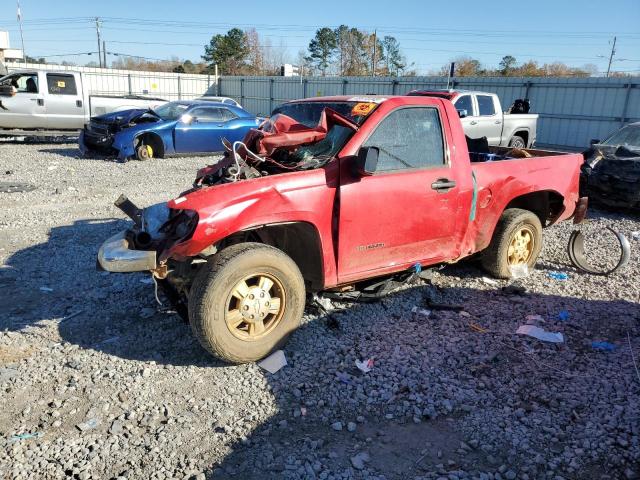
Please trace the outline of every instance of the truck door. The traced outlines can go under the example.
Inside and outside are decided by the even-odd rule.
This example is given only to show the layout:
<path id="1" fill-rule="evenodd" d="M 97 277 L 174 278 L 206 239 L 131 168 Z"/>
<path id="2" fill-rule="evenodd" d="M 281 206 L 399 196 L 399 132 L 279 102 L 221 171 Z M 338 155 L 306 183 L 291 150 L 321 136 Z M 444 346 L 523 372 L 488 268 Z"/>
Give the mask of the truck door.
<path id="1" fill-rule="evenodd" d="M 214 107 L 204 106 L 193 108 L 187 112 L 190 117 L 190 121 L 186 123 L 181 120 L 176 124 L 175 131 L 175 144 L 176 152 L 204 152 L 219 151 L 223 150 L 221 139 L 222 134 L 227 130 L 226 124 L 228 116 L 228 109 L 221 107 Z"/>
<path id="2" fill-rule="evenodd" d="M 46 112 L 42 88 L 39 84 L 37 71 L 10 75 L 4 78 L 3 84 L 8 84 L 13 86 L 16 92 L 14 95 L 0 96 L 0 127 L 5 128 L 46 128 Z"/>
<path id="3" fill-rule="evenodd" d="M 85 121 L 84 108 L 82 96 L 80 89 L 73 74 L 53 73 L 46 73 L 46 108 L 48 120 L 48 128 L 53 129 L 81 129 Z"/>
<path id="4" fill-rule="evenodd" d="M 477 138 L 485 136 L 487 137 L 489 145 L 497 146 L 500 145 L 502 129 L 502 114 L 496 106 L 495 96 L 491 95 L 479 95 L 475 95 L 477 104 L 477 116 L 473 118 L 477 122 L 476 126 Z"/>
<path id="5" fill-rule="evenodd" d="M 347 282 L 363 276 L 363 272 L 393 270 L 397 265 L 451 258 L 456 247 L 455 240 L 458 194 L 456 173 L 449 163 L 442 120 L 443 112 L 438 106 L 399 107 L 389 113 L 363 143 L 362 147 L 378 147 L 379 159 L 376 172 L 369 176 L 356 176 L 347 168 L 341 168 L 339 212 L 338 282 Z M 351 160 L 345 157 L 342 162 Z"/>
<path id="6" fill-rule="evenodd" d="M 457 111 L 462 111 L 466 112 L 466 115 L 460 118 L 465 134 L 466 135 L 471 138 L 478 138 L 479 136 L 477 130 L 477 121 L 476 117 L 477 115 L 473 98 L 471 94 L 464 94 L 457 98 L 454 104 Z"/>

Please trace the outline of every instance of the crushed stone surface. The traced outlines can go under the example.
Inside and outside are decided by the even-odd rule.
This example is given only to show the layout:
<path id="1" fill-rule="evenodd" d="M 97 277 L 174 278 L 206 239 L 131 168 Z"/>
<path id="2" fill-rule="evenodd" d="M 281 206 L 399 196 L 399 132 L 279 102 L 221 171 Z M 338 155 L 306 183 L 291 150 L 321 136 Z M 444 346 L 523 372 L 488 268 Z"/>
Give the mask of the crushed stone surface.
<path id="1" fill-rule="evenodd" d="M 198 168 L 213 161 L 211 156 L 119 163 L 103 158 L 82 158 L 74 144 L 1 143 L 0 148 L 0 181 L 35 184 L 36 190 L 0 195 L 0 478 L 149 479 L 551 479 L 640 479 L 640 385 L 631 356 L 640 362 L 640 240 L 632 240 L 632 232 L 640 230 L 640 216 L 591 209 L 586 246 L 596 265 L 616 264 L 616 243 L 600 232 L 606 224 L 624 233 L 632 244 L 632 260 L 622 272 L 606 277 L 583 274 L 570 265 L 565 246 L 574 226 L 568 222 L 545 230 L 545 243 L 537 268 L 518 283 L 527 293 L 504 291 L 506 280 L 491 286 L 475 260 L 437 269 L 430 284 L 411 285 L 374 304 L 332 303 L 326 315 L 308 307 L 301 327 L 284 348 L 288 365 L 271 375 L 254 364 L 226 365 L 206 354 L 177 315 L 155 304 L 153 284 L 145 274 L 111 274 L 95 270 L 96 254 L 101 242 L 129 224 L 112 203 L 122 192 L 141 207 L 175 197 L 190 186 Z M 563 335 L 565 342 L 553 345 L 514 332 L 526 322 Z M 461 311 L 429 309 L 428 301 L 462 307 Z M 615 346 L 613 351 L 594 350 L 592 341 L 607 341 Z M 373 358 L 373 368 L 365 374 L 354 363 Z M 554 271 L 567 273 L 565 281 L 548 277 Z"/>

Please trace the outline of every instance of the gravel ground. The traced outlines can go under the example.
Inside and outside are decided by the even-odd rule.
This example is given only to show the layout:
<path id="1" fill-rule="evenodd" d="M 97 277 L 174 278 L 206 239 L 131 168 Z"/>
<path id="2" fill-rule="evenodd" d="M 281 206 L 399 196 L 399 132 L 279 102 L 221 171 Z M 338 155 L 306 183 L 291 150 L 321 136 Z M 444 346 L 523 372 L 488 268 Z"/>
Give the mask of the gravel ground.
<path id="1" fill-rule="evenodd" d="M 32 182 L 38 189 L 23 193 L 0 193 L 0 478 L 237 479 L 291 478 L 596 479 L 640 478 L 640 381 L 634 369 L 630 345 L 640 357 L 640 332 L 638 240 L 632 240 L 632 260 L 623 272 L 607 277 L 582 274 L 570 266 L 564 250 L 572 224 L 549 228 L 539 267 L 519 283 L 527 290 L 522 296 L 501 289 L 507 282 L 487 283 L 476 264 L 467 262 L 436 271 L 431 285 L 409 286 L 376 304 L 344 305 L 326 316 L 308 310 L 302 327 L 284 349 L 289 365 L 271 376 L 254 364 L 229 367 L 208 356 L 175 314 L 157 307 L 147 276 L 106 274 L 95 271 L 95 255 L 101 242 L 127 224 L 112 202 L 122 191 L 141 206 L 168 199 L 190 184 L 197 168 L 209 160 L 199 157 L 119 164 L 105 159 L 81 159 L 74 145 L 0 144 L 0 181 Z M 640 229 L 640 217 L 592 211 L 588 246 L 602 264 L 611 263 L 610 242 L 598 229 L 608 224 L 628 235 Z M 529 316 L 529 322 L 565 336 L 562 344 L 545 343 L 513 333 Z M 438 310 L 428 316 L 411 310 L 429 300 L 462 305 L 464 311 Z M 373 370 L 363 374 L 355 366 L 355 360 L 374 358 Z M 615 345 L 613 352 L 593 350 L 591 341 L 607 341 Z M 566 282 L 548 278 L 551 270 L 568 273 Z"/>

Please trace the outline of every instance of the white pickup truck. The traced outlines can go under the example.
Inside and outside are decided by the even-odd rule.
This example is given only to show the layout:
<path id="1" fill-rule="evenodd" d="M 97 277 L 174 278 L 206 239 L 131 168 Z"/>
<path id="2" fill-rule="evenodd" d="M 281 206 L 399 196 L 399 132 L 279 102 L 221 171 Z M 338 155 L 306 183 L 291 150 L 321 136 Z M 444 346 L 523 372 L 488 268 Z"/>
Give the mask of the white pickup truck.
<path id="1" fill-rule="evenodd" d="M 138 108 L 154 108 L 167 102 L 163 99 L 143 96 L 106 96 L 89 94 L 88 85 L 82 73 L 71 71 L 24 70 L 12 73 L 0 78 L 0 136 L 13 136 L 23 134 L 33 134 L 36 129 L 39 136 L 67 134 L 76 134 L 92 116 L 123 110 Z"/>
<path id="2" fill-rule="evenodd" d="M 498 96 L 492 93 L 475 91 L 457 90 L 413 90 L 406 95 L 415 96 L 431 96 L 449 99 L 454 105 L 460 116 L 465 135 L 474 139 L 486 137 L 489 145 L 519 148 L 532 148 L 536 140 L 538 114 L 528 114 L 528 100 L 514 104 L 521 108 L 514 109 L 509 113 L 503 111 Z"/>

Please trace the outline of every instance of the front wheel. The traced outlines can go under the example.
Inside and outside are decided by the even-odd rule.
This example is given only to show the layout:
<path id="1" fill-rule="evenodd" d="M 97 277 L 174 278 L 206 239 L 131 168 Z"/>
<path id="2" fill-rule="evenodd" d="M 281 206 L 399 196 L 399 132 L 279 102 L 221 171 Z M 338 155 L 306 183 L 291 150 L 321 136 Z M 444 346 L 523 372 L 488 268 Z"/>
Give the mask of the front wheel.
<path id="1" fill-rule="evenodd" d="M 511 138 L 511 139 L 509 143 L 509 147 L 522 149 L 526 148 L 526 144 L 525 140 L 521 137 L 517 135 L 516 135 Z"/>
<path id="2" fill-rule="evenodd" d="M 542 226 L 538 217 L 530 211 L 514 208 L 505 210 L 499 221 L 489 246 L 482 254 L 482 265 L 489 273 L 498 278 L 511 278 L 511 272 L 510 267 L 522 264 L 526 264 L 528 268 L 533 268 L 539 255 L 542 245 Z"/>
<path id="3" fill-rule="evenodd" d="M 202 346 L 215 356 L 232 363 L 243 363 L 259 360 L 285 343 L 289 335 L 299 326 L 305 303 L 305 290 L 303 278 L 295 262 L 283 252 L 273 247 L 257 243 L 243 243 L 228 247 L 217 254 L 202 267 L 195 278 L 189 294 L 188 308 L 191 327 Z"/>

